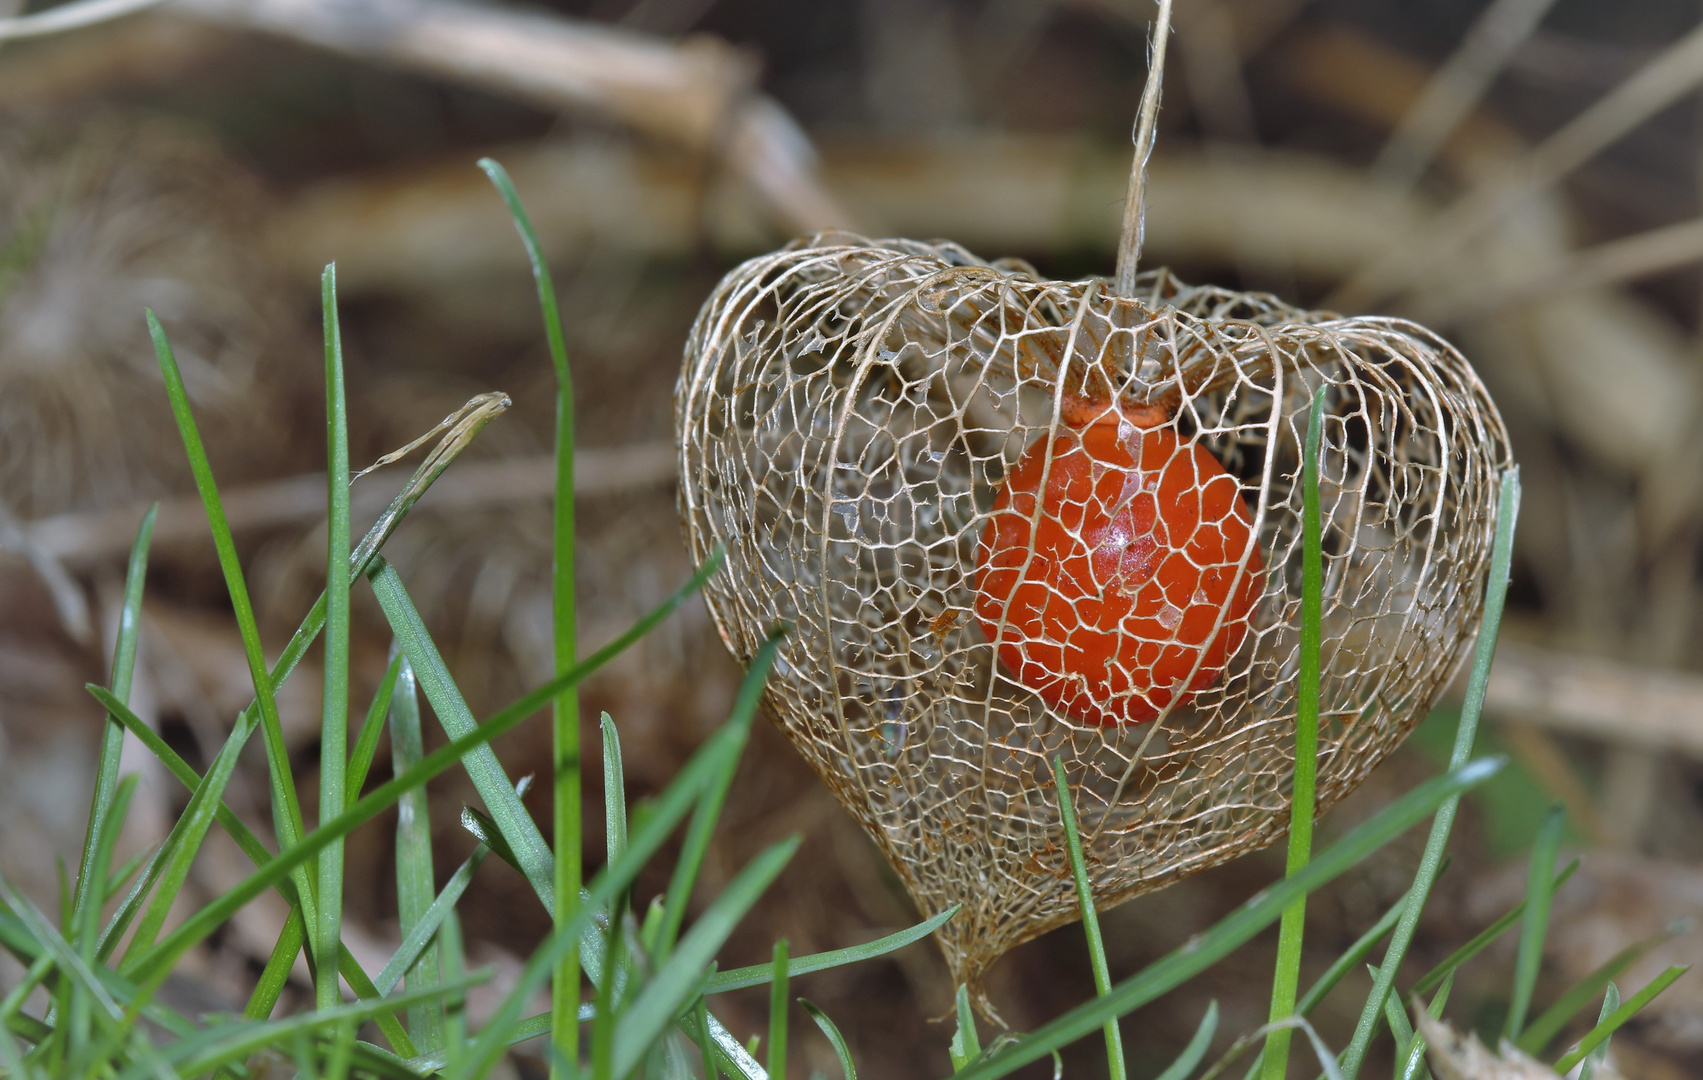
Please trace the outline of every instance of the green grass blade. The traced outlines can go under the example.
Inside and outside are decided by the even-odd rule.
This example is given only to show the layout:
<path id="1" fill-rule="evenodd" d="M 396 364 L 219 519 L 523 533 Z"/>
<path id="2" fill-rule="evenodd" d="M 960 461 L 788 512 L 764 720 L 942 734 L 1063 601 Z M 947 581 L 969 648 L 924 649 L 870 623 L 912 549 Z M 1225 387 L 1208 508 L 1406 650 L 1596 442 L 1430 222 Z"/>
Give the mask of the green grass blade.
<path id="1" fill-rule="evenodd" d="M 295 957 L 299 954 L 307 933 L 299 907 L 292 907 L 244 1009 L 243 1016 L 252 1021 L 263 1021 L 269 1018 L 291 974 Z"/>
<path id="2" fill-rule="evenodd" d="M 422 785 L 403 794 L 399 801 L 395 856 L 399 919 L 405 946 L 380 974 L 375 984 L 388 994 L 403 969 L 407 972 L 408 989 L 425 989 L 437 983 L 441 973 L 436 951 L 429 948 L 430 934 L 414 953 L 409 965 L 397 971 L 392 970 L 423 923 L 436 898 L 429 805 L 426 790 Z M 390 721 L 393 773 L 399 775 L 418 764 L 424 757 L 423 734 L 414 670 L 395 640 L 391 645 L 397 670 L 396 687 L 391 696 Z M 442 1003 L 434 998 L 411 1009 L 408 1019 L 409 1032 L 422 1052 L 438 1050 L 444 1042 Z M 453 886 L 460 877 L 462 889 L 470 879 L 476 862 L 470 859 L 450 882 Z"/>
<path id="3" fill-rule="evenodd" d="M 733 780 L 731 769 L 707 792 L 695 811 L 664 897 L 661 927 L 651 947 L 659 962 L 669 955 L 684 919 L 696 881 Z"/>
<path id="4" fill-rule="evenodd" d="M 206 774 L 197 786 L 183 814 L 173 829 L 168 844 L 172 851 L 154 888 L 152 897 L 133 936 L 121 971 L 127 974 L 134 972 L 133 958 L 142 955 L 153 945 L 188 876 L 190 869 L 221 806 L 223 793 L 233 774 L 248 733 L 234 729 Z"/>
<path id="5" fill-rule="evenodd" d="M 955 1073 L 963 1070 L 981 1054 L 980 1040 L 969 998 L 968 989 L 965 984 L 958 984 L 955 997 L 956 1028 L 948 1049 Z"/>
<path id="6" fill-rule="evenodd" d="M 379 557 L 367 574 L 383 612 L 441 726 L 452 739 L 462 739 L 479 727 L 395 570 Z M 538 827 L 526 811 L 495 754 L 487 745 L 479 744 L 463 765 L 534 890 L 551 898 L 550 907 L 554 907 L 553 856 Z M 564 681 L 559 676 L 551 685 Z"/>
<path id="7" fill-rule="evenodd" d="M 625 1076 L 638 1066 L 646 1051 L 691 998 L 705 968 L 746 913 L 790 861 L 801 841 L 795 836 L 771 846 L 751 861 L 726 887 L 647 982 L 616 1025 L 614 1053 L 615 1076 Z"/>
<path id="8" fill-rule="evenodd" d="M 1023 1038 L 989 1060 L 975 1064 L 960 1075 L 961 1080 L 993 1080 L 1099 1029 L 1108 1018 L 1121 1016 L 1149 1002 L 1216 963 L 1274 921 L 1294 898 L 1318 888 L 1432 813 L 1440 805 L 1494 775 L 1504 765 L 1500 759 L 1484 759 L 1416 786 L 1328 849 L 1314 857 L 1303 871 L 1262 891 L 1210 929 L 1137 974 L 1115 985 L 1111 993 L 1074 1009 Z"/>
<path id="9" fill-rule="evenodd" d="M 1339 957 L 1302 997 L 1296 1008 L 1297 1013 L 1304 1016 L 1309 1015 L 1355 966 L 1359 965 L 1377 944 L 1393 929 L 1405 908 L 1406 898 L 1402 897 L 1385 914 Z"/>
<path id="10" fill-rule="evenodd" d="M 791 978 L 879 957 L 927 937 L 953 917 L 960 908 L 955 906 L 923 922 L 904 930 L 858 946 L 788 959 L 787 976 Z M 772 965 L 765 964 L 719 972 L 707 985 L 706 993 L 714 994 L 761 985 L 769 981 L 773 973 Z"/>
<path id="11" fill-rule="evenodd" d="M 601 715 L 600 723 L 603 749 L 603 776 L 606 845 L 605 863 L 618 857 L 625 847 L 628 826 L 624 784 L 624 769 L 618 731 L 611 717 L 606 712 Z"/>
<path id="12" fill-rule="evenodd" d="M 1055 756 L 1053 763 L 1054 780 L 1072 873 L 1077 891 L 1097 995 L 1104 997 L 1110 990 L 1111 981 L 1098 919 L 1086 866 L 1078 824 L 1062 759 Z M 1125 1080 L 1127 1074 L 1118 1020 L 1114 1018 L 1106 1022 L 1104 1030 L 1110 1080 Z"/>
<path id="13" fill-rule="evenodd" d="M 408 929 L 401 945 L 374 982 L 380 993 L 390 993 L 406 972 L 412 981 L 415 977 L 411 968 L 429 954 L 427 947 L 464 892 L 490 849 L 481 845 L 457 869 L 434 900 Z M 438 1046 L 422 1047 L 422 1053 L 429 1053 Z M 429 985 L 429 980 L 421 979 L 421 985 Z"/>
<path id="14" fill-rule="evenodd" d="M 259 710 L 267 753 L 277 839 L 281 847 L 292 845 L 302 834 L 304 826 L 279 718 L 273 682 L 264 657 L 255 616 L 222 503 L 172 350 L 160 323 L 150 309 L 146 317 L 173 411 L 212 533 L 219 562 L 238 624 Z M 304 874 L 299 885 L 306 892 Z"/>
<path id="15" fill-rule="evenodd" d="M 850 1051 L 844 1038 L 835 1024 L 823 1010 L 807 999 L 799 998 L 798 1002 L 808 1013 L 830 1043 L 839 1059 L 845 1080 L 856 1080 L 856 1071 Z"/>
<path id="16" fill-rule="evenodd" d="M 1415 1032 L 1407 1044 L 1407 1051 L 1404 1059 L 1398 1062 L 1399 1066 L 1396 1073 L 1398 1080 L 1415 1080 L 1427 1074 L 1424 1064 L 1424 1054 L 1426 1043 L 1423 1035 Z M 1427 1010 L 1432 1019 L 1440 1019 L 1452 989 L 1453 977 L 1452 973 L 1445 980 L 1430 1003 Z"/>
<path id="17" fill-rule="evenodd" d="M 788 1014 L 788 966 L 789 952 L 787 939 L 782 937 L 775 943 L 771 965 L 769 1040 L 766 1062 L 769 1080 L 785 1080 L 787 1062 Z"/>
<path id="18" fill-rule="evenodd" d="M 1451 770 L 1458 769 L 1471 758 L 1505 600 L 1521 491 L 1517 466 L 1503 472 L 1498 501 L 1498 517 L 1490 567 L 1485 585 L 1483 613 L 1450 761 Z M 1344 1080 L 1356 1079 L 1395 977 L 1405 957 L 1441 865 L 1458 806 L 1456 799 L 1439 807 L 1409 894 L 1410 898 L 1386 948 L 1379 975 L 1361 1011 L 1351 1041 L 1338 1060 Z"/>
<path id="19" fill-rule="evenodd" d="M 1516 962 L 1515 979 L 1503 1035 L 1509 1042 L 1516 1042 L 1523 1030 L 1542 961 L 1543 947 L 1549 922 L 1550 894 L 1547 886 L 1553 875 L 1566 823 L 1565 809 L 1557 804 L 1546 814 L 1534 845 L 1529 869 L 1526 905 Z"/>
<path id="20" fill-rule="evenodd" d="M 1580 1066 L 1579 1080 L 1591 1080 L 1595 1070 L 1606 1058 L 1610 1040 L 1606 1037 L 1591 1051 L 1586 1056 Z M 1620 997 L 1617 985 L 1610 981 L 1606 988 L 1603 1003 L 1599 1013 L 1599 1025 L 1608 1019 L 1620 1007 Z"/>
<path id="21" fill-rule="evenodd" d="M 1217 1002 L 1213 999 L 1190 1041 L 1180 1055 L 1155 1080 L 1187 1080 L 1204 1057 L 1216 1032 L 1219 1016 Z"/>
<path id="22" fill-rule="evenodd" d="M 326 266 L 322 278 L 327 450 L 327 613 L 323 667 L 319 821 L 330 820 L 348 808 L 345 783 L 348 758 L 348 697 L 350 634 L 350 470 L 343 360 L 337 307 L 335 265 Z M 334 840 L 317 856 L 317 922 L 312 938 L 315 959 L 315 1002 L 322 1010 L 341 1003 L 336 959 L 340 947 L 344 874 L 344 845 Z"/>
<path id="23" fill-rule="evenodd" d="M 1690 968 L 1670 965 L 1664 972 L 1603 1020 L 1581 1040 L 1577 1048 L 1558 1061 L 1554 1067 L 1557 1072 L 1564 1075 L 1577 1065 L 1598 1046 L 1606 1042 L 1610 1036 Z"/>
<path id="24" fill-rule="evenodd" d="M 365 784 L 385 727 L 385 720 L 404 658 L 398 654 L 392 658 L 365 716 L 345 773 L 346 809 L 359 795 Z"/>
<path id="25" fill-rule="evenodd" d="M 119 769 L 124 739 L 123 726 L 110 719 L 104 724 L 89 819 L 79 870 L 74 909 L 75 925 L 97 924 L 102 892 L 91 892 L 96 853 L 109 833 L 107 817 L 119 780 Z M 157 502 L 146 512 L 139 527 L 130 553 L 111 673 L 111 691 L 118 700 L 128 702 L 134 670 L 147 565 L 158 509 Z M 96 909 L 93 919 L 86 916 L 90 908 Z"/>
<path id="26" fill-rule="evenodd" d="M 1293 787 L 1286 870 L 1291 876 L 1305 867 L 1310 858 L 1313 828 L 1322 654 L 1322 604 L 1323 574 L 1319 479 L 1326 388 L 1322 386 L 1316 391 L 1309 411 L 1303 451 L 1303 509 L 1302 612 L 1296 704 Z M 1273 1023 L 1294 1014 L 1305 925 L 1306 900 L 1304 894 L 1282 916 L 1268 1021 Z M 1291 1028 L 1278 1026 L 1269 1033 L 1262 1055 L 1264 1080 L 1283 1080 L 1287 1070 Z"/>
<path id="27" fill-rule="evenodd" d="M 575 440 L 573 387 L 559 311 L 550 271 L 529 218 L 504 168 L 488 157 L 478 162 L 503 198 L 528 253 L 557 382 L 556 421 L 556 483 L 554 505 L 552 585 L 553 656 L 557 675 L 569 669 L 576 660 L 574 444 Z M 573 687 L 567 687 L 553 703 L 554 831 L 556 842 L 554 886 L 556 919 L 560 923 L 578 899 L 582 881 L 581 821 L 582 805 L 578 695 Z M 557 1017 L 553 1045 L 570 1061 L 577 1055 L 577 1023 L 574 1016 L 580 985 L 578 958 L 570 946 L 553 978 Z"/>
<path id="28" fill-rule="evenodd" d="M 1441 984 L 1445 977 L 1486 948 L 1520 920 L 1526 908 L 1526 901 L 1522 900 L 1506 913 L 1426 974 L 1414 985 L 1413 993 L 1427 994 Z M 1552 897 L 1580 867 L 1580 860 L 1576 858 L 1550 882 L 1549 892 Z"/>
<path id="29" fill-rule="evenodd" d="M 1557 1036 L 1574 1015 L 1583 1009 L 1618 976 L 1649 951 L 1674 937 L 1678 931 L 1678 927 L 1670 927 L 1662 932 L 1630 945 L 1605 962 L 1562 995 L 1558 1000 L 1525 1030 L 1517 1044 L 1521 1050 L 1536 1056 Z"/>
<path id="30" fill-rule="evenodd" d="M 1396 995 L 1392 994 L 1384 1000 L 1384 1016 L 1392 1034 L 1394 1045 L 1395 1070 L 1397 1075 L 1409 1049 L 1413 1045 L 1414 1032 Z M 1374 965 L 1367 965 L 1375 981 L 1379 974 L 1379 969 Z"/>
<path id="31" fill-rule="evenodd" d="M 713 1051 L 714 1045 L 709 1031 L 707 1006 L 701 997 L 696 1003 L 692 1012 L 693 1033 L 701 1052 L 702 1075 L 705 1080 L 718 1080 L 722 1074 L 716 1063 L 716 1056 Z"/>

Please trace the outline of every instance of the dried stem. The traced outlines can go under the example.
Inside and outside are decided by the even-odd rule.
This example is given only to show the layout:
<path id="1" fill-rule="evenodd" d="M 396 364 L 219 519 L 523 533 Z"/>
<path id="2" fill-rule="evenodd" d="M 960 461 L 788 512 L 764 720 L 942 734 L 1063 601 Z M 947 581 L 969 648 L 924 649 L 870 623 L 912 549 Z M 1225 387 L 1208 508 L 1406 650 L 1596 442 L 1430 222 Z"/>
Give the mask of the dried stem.
<path id="1" fill-rule="evenodd" d="M 1142 97 L 1133 139 L 1135 148 L 1121 234 L 1117 264 L 1117 293 L 1123 296 L 1133 296 L 1143 235 L 1146 170 L 1155 139 L 1155 129 L 1162 88 L 1165 57 L 1171 22 L 1172 0 L 1158 0 L 1159 11 L 1151 41 L 1149 71 Z"/>

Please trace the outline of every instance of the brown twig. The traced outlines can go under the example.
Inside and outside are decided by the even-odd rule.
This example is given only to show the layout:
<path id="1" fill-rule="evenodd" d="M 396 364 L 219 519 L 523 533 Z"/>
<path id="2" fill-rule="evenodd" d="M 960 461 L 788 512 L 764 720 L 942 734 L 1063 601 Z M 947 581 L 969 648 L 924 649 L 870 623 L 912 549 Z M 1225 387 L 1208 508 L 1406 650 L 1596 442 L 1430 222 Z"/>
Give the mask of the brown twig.
<path id="1" fill-rule="evenodd" d="M 548 455 L 495 461 L 464 461 L 442 476 L 420 502 L 428 509 L 461 509 L 508 504 L 549 497 L 554 491 L 554 457 Z M 85 564 L 121 556 L 128 551 L 145 504 L 113 510 L 59 515 L 19 525 L 19 531 L 37 551 L 71 564 Z M 230 490 L 222 498 L 232 531 L 247 531 L 313 521 L 325 514 L 325 478 L 316 473 Z M 677 450 L 666 442 L 632 444 L 622 448 L 582 449 L 575 454 L 576 493 L 582 497 L 597 497 L 672 481 Z M 204 512 L 197 498 L 180 498 L 162 502 L 156 525 L 154 545 L 176 545 L 207 540 Z M 372 520 L 387 507 L 392 496 L 377 485 L 353 489 L 351 514 L 358 520 Z"/>
<path id="2" fill-rule="evenodd" d="M 1159 12 L 1153 28 L 1148 76 L 1142 95 L 1134 137 L 1134 152 L 1121 232 L 1116 274 L 1118 295 L 1133 297 L 1144 230 L 1146 174 L 1155 139 L 1156 119 L 1162 91 L 1164 65 L 1171 23 L 1172 0 L 1159 0 Z"/>

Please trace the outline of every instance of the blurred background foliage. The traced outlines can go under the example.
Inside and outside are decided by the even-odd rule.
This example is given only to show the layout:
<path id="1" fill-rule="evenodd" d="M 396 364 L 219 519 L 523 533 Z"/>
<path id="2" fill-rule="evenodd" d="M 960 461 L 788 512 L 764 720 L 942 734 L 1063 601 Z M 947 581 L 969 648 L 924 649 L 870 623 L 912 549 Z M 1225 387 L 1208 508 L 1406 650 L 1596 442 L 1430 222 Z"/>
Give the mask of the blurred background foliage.
<path id="1" fill-rule="evenodd" d="M 440 0 L 172 0 L 147 13 L 0 48 L 0 866 L 46 907 L 83 826 L 101 716 L 80 685 L 102 677 L 129 536 L 147 500 L 164 499 L 133 703 L 190 762 L 203 766 L 246 694 L 246 670 L 148 348 L 140 308 L 153 305 L 175 340 L 228 497 L 262 619 L 276 648 L 318 590 L 313 555 L 322 548 L 316 280 L 324 262 L 338 261 L 357 463 L 409 441 L 478 390 L 507 390 L 514 402 L 389 546 L 476 710 L 486 713 L 547 674 L 550 378 L 529 277 L 501 207 L 471 163 L 490 154 L 510 167 L 557 269 L 580 408 L 582 642 L 601 643 L 687 576 L 672 493 L 671 394 L 687 325 L 719 275 L 739 259 L 819 228 L 956 240 L 985 257 L 1020 256 L 1058 277 L 1111 270 L 1152 5 L 1141 0 L 593 0 L 519 9 Z M 1703 882 L 1703 562 L 1703 53 L 1696 0 L 1182 0 L 1152 173 L 1145 261 L 1192 280 L 1273 292 L 1294 303 L 1422 317 L 1463 346 L 1504 408 L 1526 483 L 1512 604 L 1489 702 L 1490 741 L 1518 765 L 1477 798 L 1418 942 L 1421 964 L 1440 958 L 1521 895 L 1524 851 L 1547 805 L 1563 801 L 1585 868 L 1559 895 L 1546 986 L 1566 986 L 1631 940 L 1674 931 L 1626 982 L 1702 956 Z M 723 965 L 760 962 L 783 934 L 795 955 L 864 940 L 915 920 L 895 877 L 774 730 L 756 737 L 703 880 L 709 896 L 760 846 L 802 828 L 805 848 L 731 945 Z M 699 603 L 597 677 L 582 695 L 589 745 L 603 709 L 621 726 L 634 797 L 658 788 L 727 708 L 738 676 Z M 917 945 L 890 960 L 826 974 L 799 988 L 840 1020 L 869 1076 L 942 1073 L 952 992 L 939 956 Z M 1170 950 L 1282 872 L 1268 851 L 1105 914 L 1114 975 Z M 1137 1076 L 1174 1057 L 1212 996 L 1224 1006 L 1223 1041 L 1261 1023 L 1274 934 L 1124 1024 Z M 1092 992 L 1081 935 L 1067 929 L 1020 948 L 995 971 L 990 990 L 1012 1024 L 1030 1028 Z M 1703 982 L 1680 981 L 1614 1048 L 1623 1074 L 1658 1078 L 1703 1075 Z M 1401 895 L 1421 841 L 1411 836 L 1328 890 L 1310 908 L 1309 949 L 1332 956 Z M 519 877 L 491 861 L 464 909 L 473 958 L 511 974 L 548 925 Z M 271 945 L 271 913 L 234 920 L 168 987 L 187 1007 L 232 1008 Z M 397 939 L 388 825 L 352 836 L 347 941 L 380 958 Z M 1436 767 L 1454 729 L 1447 700 L 1412 743 L 1321 826 L 1336 835 Z M 145 781 L 121 856 L 156 840 L 182 797 L 137 754 Z M 311 773 L 318 727 L 312 675 L 294 680 L 280 705 L 300 768 Z M 1494 954 L 1463 973 L 1455 998 L 1492 1028 L 1508 956 Z M 357 590 L 357 698 L 378 682 L 387 643 L 376 610 Z M 190 885 L 211 895 L 237 880 L 241 858 L 214 838 Z M 498 751 L 517 775 L 549 760 L 543 725 L 506 736 Z M 733 995 L 721 1017 L 744 1035 L 764 1025 L 765 997 Z M 267 813 L 257 755 L 231 796 L 256 821 Z M 1326 1005 L 1316 1017 L 1327 1042 L 1340 1047 L 1354 1019 Z M 356 485 L 370 520 L 395 481 L 383 472 Z M 835 1069 L 827 1042 L 799 1037 L 798 1065 Z M 462 776 L 433 785 L 446 810 L 475 798 Z M 442 866 L 473 847 L 443 813 Z M 1454 122 L 1424 126 L 1424 95 L 1459 105 Z M 1099 1069 L 1092 1045 L 1067 1063 L 1067 1076 Z M 507 1067 L 531 1075 L 541 1064 L 523 1050 Z M 595 863 L 604 833 L 589 820 L 586 847 Z"/>

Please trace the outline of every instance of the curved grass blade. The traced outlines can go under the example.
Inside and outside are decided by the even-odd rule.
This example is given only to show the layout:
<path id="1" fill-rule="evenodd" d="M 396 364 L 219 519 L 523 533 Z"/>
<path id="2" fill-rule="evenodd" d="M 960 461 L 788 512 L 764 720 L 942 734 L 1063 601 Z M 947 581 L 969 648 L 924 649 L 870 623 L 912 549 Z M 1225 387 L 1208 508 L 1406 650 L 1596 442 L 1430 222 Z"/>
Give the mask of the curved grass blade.
<path id="1" fill-rule="evenodd" d="M 345 776 L 346 808 L 353 803 L 364 786 L 385 727 L 385 718 L 393 696 L 403 658 L 396 655 L 387 668 L 375 693 L 363 722 L 354 748 L 351 752 Z"/>
<path id="2" fill-rule="evenodd" d="M 1596 1048 L 1589 1052 L 1580 1065 L 1579 1080 L 1591 1080 L 1597 1066 L 1601 1064 L 1606 1058 L 1610 1040 L 1606 1037 Z M 1602 1006 L 1599 1012 L 1599 1024 L 1607 1020 L 1620 1006 L 1619 988 L 1611 981 L 1607 986 Z"/>
<path id="3" fill-rule="evenodd" d="M 234 542 L 211 469 L 169 341 L 155 314 L 149 309 L 146 318 L 170 402 L 213 537 L 221 570 L 239 627 L 260 716 L 266 746 L 277 840 L 282 848 L 295 843 L 305 829 L 277 709 L 274 685 L 264 657 L 256 620 Z M 309 892 L 305 872 L 297 883 L 299 892 Z"/>
<path id="4" fill-rule="evenodd" d="M 1180 1055 L 1155 1080 L 1186 1080 L 1202 1060 L 1216 1031 L 1218 1020 L 1218 1004 L 1213 999 L 1195 1033 Z"/>
<path id="5" fill-rule="evenodd" d="M 799 998 L 798 1002 L 809 1014 L 818 1027 L 827 1038 L 838 1056 L 843 1072 L 844 1080 L 856 1080 L 856 1071 L 850 1051 L 844 1038 L 835 1024 L 823 1010 L 807 999 Z"/>
<path id="6" fill-rule="evenodd" d="M 91 898 L 95 855 L 109 831 L 107 816 L 117 788 L 124 733 L 121 725 L 109 719 L 103 730 L 89 820 L 80 864 L 74 908 L 79 928 L 83 925 L 86 912 L 92 907 L 98 916 L 100 900 Z M 127 703 L 133 678 L 148 557 L 159 506 L 156 501 L 146 512 L 140 524 L 130 553 L 111 671 L 111 690 L 116 698 Z"/>
<path id="7" fill-rule="evenodd" d="M 434 874 L 429 801 L 424 786 L 408 791 L 399 799 L 395 854 L 399 922 L 404 935 L 403 945 L 374 982 L 387 994 L 406 971 L 409 989 L 424 989 L 436 984 L 441 976 L 438 956 L 429 946 L 437 925 L 414 942 L 434 901 Z M 395 639 L 391 646 L 398 684 L 390 697 L 390 721 L 393 775 L 404 772 L 424 757 L 423 736 L 414 670 Z M 431 1052 L 444 1046 L 442 1001 L 422 1002 L 410 1010 L 407 1026 L 420 1051 Z M 457 885 L 456 897 L 471 878 L 472 869 L 482 858 L 481 849 L 475 849 L 474 858 L 467 861 L 446 886 L 446 892 Z M 397 961 L 406 955 L 408 961 L 397 968 Z M 446 912 L 439 910 L 438 924 Z"/>
<path id="8" fill-rule="evenodd" d="M 477 163 L 500 192 L 526 249 L 535 283 L 557 383 L 555 452 L 556 468 L 553 531 L 552 593 L 553 659 L 557 675 L 573 666 L 576 656 L 574 441 L 575 433 L 573 386 L 556 295 L 551 275 L 531 222 L 506 171 L 494 160 L 486 157 Z M 578 897 L 582 882 L 581 820 L 582 802 L 578 697 L 574 687 L 566 687 L 553 702 L 554 835 L 556 842 L 554 885 L 556 921 L 560 922 Z M 577 1055 L 577 1024 L 573 1012 L 580 985 L 579 959 L 571 945 L 553 978 L 557 1018 L 553 1044 L 570 1061 Z"/>
<path id="9" fill-rule="evenodd" d="M 1110 991 L 1111 981 L 1101 933 L 1085 862 L 1075 811 L 1069 789 L 1062 758 L 1055 756 L 1053 760 L 1053 773 L 1062 822 L 1066 835 L 1068 857 L 1078 897 L 1097 995 L 1103 997 Z M 1103 1028 L 1108 1062 L 1108 1074 L 1111 1080 L 1124 1080 L 1127 1074 L 1118 1020 L 1114 1018 L 1107 1021 Z"/>
<path id="10" fill-rule="evenodd" d="M 787 961 L 786 973 L 789 979 L 882 956 L 927 937 L 942 926 L 959 911 L 961 905 L 954 905 L 945 911 L 912 927 L 858 946 L 792 958 Z M 767 984 L 773 975 L 773 965 L 764 964 L 720 972 L 710 981 L 706 989 L 706 994 L 715 994 Z"/>
<path id="11" fill-rule="evenodd" d="M 1527 902 L 1516 961 L 1515 978 L 1503 1035 L 1509 1042 L 1516 1042 L 1523 1030 L 1542 960 L 1543 946 L 1548 926 L 1551 895 L 1546 885 L 1553 875 L 1566 822 L 1564 807 L 1557 805 L 1549 810 L 1542 823 L 1533 849 L 1528 877 Z"/>
<path id="12" fill-rule="evenodd" d="M 973 1013 L 970 1004 L 967 986 L 959 983 L 955 996 L 956 1028 L 949 1047 L 949 1053 L 956 1074 L 980 1056 L 982 1051 Z"/>
<path id="13" fill-rule="evenodd" d="M 1486 948 L 1520 920 L 1526 908 L 1526 900 L 1522 899 L 1519 903 L 1422 977 L 1413 987 L 1412 993 L 1425 994 L 1438 987 L 1447 975 Z M 1552 897 L 1579 869 L 1581 861 L 1576 858 L 1550 882 L 1549 892 Z"/>
<path id="14" fill-rule="evenodd" d="M 1581 1040 L 1577 1048 L 1558 1061 L 1554 1067 L 1558 1073 L 1565 1075 L 1601 1044 L 1686 971 L 1690 967 L 1670 966 L 1664 972 L 1603 1020 Z"/>
<path id="15" fill-rule="evenodd" d="M 1449 763 L 1451 771 L 1461 768 L 1472 756 L 1510 577 L 1512 549 L 1521 491 L 1517 465 L 1504 471 L 1499 491 L 1497 527 L 1484 592 L 1483 613 L 1475 646 L 1472 666 Z M 1349 1045 L 1338 1060 L 1345 1080 L 1355 1080 L 1398 971 L 1415 934 L 1420 916 L 1436 879 L 1459 804 L 1456 798 L 1439 807 L 1409 894 L 1409 900 L 1387 946 L 1379 974 L 1359 1016 Z"/>
<path id="16" fill-rule="evenodd" d="M 1653 948 L 1673 938 L 1681 930 L 1676 926 L 1671 926 L 1662 932 L 1630 945 L 1590 973 L 1566 992 L 1547 1010 L 1526 1029 L 1517 1045 L 1528 1054 L 1537 1055 L 1558 1035 L 1572 1017 L 1587 1006 L 1597 993 L 1610 985 L 1612 980 Z"/>
<path id="17" fill-rule="evenodd" d="M 1137 974 L 1117 984 L 1109 995 L 1081 1005 L 1018 1041 L 1002 1053 L 959 1074 L 960 1080 L 991 1080 L 1005 1075 L 1101 1027 L 1106 1019 L 1122 1015 L 1149 1002 L 1212 965 L 1268 926 L 1294 898 L 1318 888 L 1433 812 L 1440 805 L 1494 775 L 1505 763 L 1500 759 L 1479 760 L 1413 788 L 1313 860 L 1301 872 L 1266 889 L 1209 930 Z"/>

